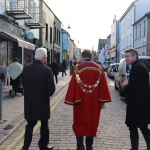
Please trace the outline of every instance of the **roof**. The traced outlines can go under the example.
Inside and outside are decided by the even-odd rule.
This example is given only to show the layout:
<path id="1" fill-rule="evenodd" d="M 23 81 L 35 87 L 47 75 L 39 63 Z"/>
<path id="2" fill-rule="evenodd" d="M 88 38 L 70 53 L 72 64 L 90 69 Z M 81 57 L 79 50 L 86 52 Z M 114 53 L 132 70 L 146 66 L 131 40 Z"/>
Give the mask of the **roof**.
<path id="1" fill-rule="evenodd" d="M 122 20 L 132 7 L 133 5 L 134 7 L 134 5 L 137 0 L 136 0 L 134 1 L 133 1 L 124 13 L 119 20 L 120 22 Z"/>
<path id="2" fill-rule="evenodd" d="M 139 22 L 144 18 L 147 16 L 150 16 L 150 11 L 147 13 L 146 13 L 143 17 L 136 21 L 133 25 L 137 24 Z"/>
<path id="3" fill-rule="evenodd" d="M 60 19 L 59 19 L 51 9 L 47 4 L 45 1 L 47 0 L 44 1 L 44 0 L 43 1 L 43 2 L 54 15 L 60 22 L 61 23 Z"/>

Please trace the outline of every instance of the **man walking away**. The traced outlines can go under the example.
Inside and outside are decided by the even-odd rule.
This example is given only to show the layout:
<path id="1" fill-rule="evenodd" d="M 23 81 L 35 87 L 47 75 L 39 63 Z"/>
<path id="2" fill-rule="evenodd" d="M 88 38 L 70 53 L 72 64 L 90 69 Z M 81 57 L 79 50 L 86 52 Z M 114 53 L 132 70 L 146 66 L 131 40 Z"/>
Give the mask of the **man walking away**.
<path id="1" fill-rule="evenodd" d="M 92 55 L 89 50 L 84 50 L 82 53 L 82 58 L 83 62 L 81 63 L 76 67 L 71 79 L 66 96 L 65 101 L 66 104 L 73 105 L 74 115 L 73 130 L 76 136 L 77 142 L 77 150 L 83 150 L 85 149 L 83 141 L 84 137 L 85 135 L 86 137 L 86 150 L 92 150 L 93 148 L 93 137 L 95 137 L 99 123 L 100 114 L 101 110 L 103 107 L 105 102 L 110 102 L 111 100 L 110 93 L 109 91 L 107 82 L 103 68 L 91 60 Z"/>
<path id="2" fill-rule="evenodd" d="M 66 65 L 66 60 L 67 59 L 63 60 L 62 65 L 62 76 L 64 76 L 64 74 L 67 75 L 66 72 L 67 63 Z"/>
<path id="3" fill-rule="evenodd" d="M 50 68 L 51 68 L 53 72 L 53 76 L 55 76 L 56 83 L 58 83 L 58 78 L 57 77 L 59 73 L 59 67 L 57 63 L 56 64 L 56 59 L 54 57 L 53 61 L 54 62 L 50 64 Z"/>
<path id="4" fill-rule="evenodd" d="M 148 129 L 148 125 L 150 122 L 150 104 L 149 85 L 149 75 L 148 70 L 145 65 L 139 62 L 138 57 L 138 52 L 134 49 L 130 49 L 125 51 L 125 57 L 127 64 L 131 64 L 132 66 L 130 73 L 129 80 L 128 84 L 124 86 L 124 92 L 127 100 L 126 119 L 126 125 L 129 127 L 130 133 L 131 146 L 132 146 L 131 150 L 138 150 L 138 146 L 139 138 L 138 129 L 139 127 L 143 135 L 147 145 L 147 150 L 150 150 L 150 130 Z"/>
<path id="5" fill-rule="evenodd" d="M 49 133 L 48 120 L 50 117 L 50 96 L 54 95 L 55 90 L 55 86 L 51 69 L 44 64 L 46 62 L 47 56 L 47 50 L 44 48 L 38 48 L 35 52 L 35 60 L 36 61 L 31 64 L 24 67 L 23 72 L 23 77 L 24 97 L 24 108 L 25 118 L 27 121 L 26 129 L 25 134 L 24 146 L 23 146 L 22 150 L 28 150 L 32 140 L 32 135 L 34 126 L 37 124 L 38 120 L 42 121 L 41 122 L 40 134 L 41 136 L 39 142 L 39 146 L 40 150 L 52 150 L 54 146 L 48 146 L 49 140 Z"/>

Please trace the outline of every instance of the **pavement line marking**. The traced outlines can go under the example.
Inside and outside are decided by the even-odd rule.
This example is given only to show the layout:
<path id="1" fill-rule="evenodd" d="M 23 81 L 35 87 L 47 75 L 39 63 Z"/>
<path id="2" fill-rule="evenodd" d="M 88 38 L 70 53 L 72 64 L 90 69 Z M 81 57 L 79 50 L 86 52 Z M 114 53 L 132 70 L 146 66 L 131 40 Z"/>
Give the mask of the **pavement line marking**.
<path id="1" fill-rule="evenodd" d="M 53 111 L 58 104 L 62 99 L 64 96 L 65 95 L 62 95 L 58 97 L 58 99 L 51 109 L 51 113 Z M 21 141 L 19 145 L 14 149 L 16 150 L 20 150 L 23 146 L 23 142 L 25 141 Z M 33 134 L 37 131 L 40 126 L 41 125 L 37 126 L 33 133 Z"/>
<path id="2" fill-rule="evenodd" d="M 22 140 L 20 139 L 24 136 L 25 130 L 23 130 L 13 141 L 12 143 L 5 148 L 5 150 L 12 150 L 12 149 L 16 144 L 19 140 Z M 60 101 L 60 99 L 61 101 L 64 96 L 64 92 L 61 92 L 61 97 L 60 95 L 57 99 L 59 100 L 55 101 L 56 100 L 52 101 L 51 105 L 52 109 L 51 107 L 51 113 L 53 111 Z M 33 133 L 35 133 L 40 126 L 40 122 L 38 122 L 36 126 L 35 125 Z M 16 148 L 15 150 L 20 150 L 21 149 L 23 145 L 23 140 Z M 65 87 L 64 90 L 66 89 Z"/>

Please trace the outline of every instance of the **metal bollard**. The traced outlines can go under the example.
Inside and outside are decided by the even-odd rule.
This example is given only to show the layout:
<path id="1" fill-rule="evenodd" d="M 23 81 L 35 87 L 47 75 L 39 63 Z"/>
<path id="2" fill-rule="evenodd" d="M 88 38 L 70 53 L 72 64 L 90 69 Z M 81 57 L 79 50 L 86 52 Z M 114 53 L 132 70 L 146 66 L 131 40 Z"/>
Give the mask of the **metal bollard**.
<path id="1" fill-rule="evenodd" d="M 3 95 L 3 82 L 0 82 L 0 120 L 2 120 L 2 107 Z"/>

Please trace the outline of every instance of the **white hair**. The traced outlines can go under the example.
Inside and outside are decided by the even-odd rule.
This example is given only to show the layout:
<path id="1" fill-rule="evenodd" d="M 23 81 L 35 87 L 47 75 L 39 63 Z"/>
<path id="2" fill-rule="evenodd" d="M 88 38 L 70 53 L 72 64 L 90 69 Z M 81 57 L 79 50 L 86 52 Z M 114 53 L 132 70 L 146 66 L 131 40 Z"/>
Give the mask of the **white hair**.
<path id="1" fill-rule="evenodd" d="M 47 50 L 44 48 L 40 48 L 36 49 L 34 57 L 36 59 L 40 59 L 44 57 L 45 55 L 47 58 Z"/>

